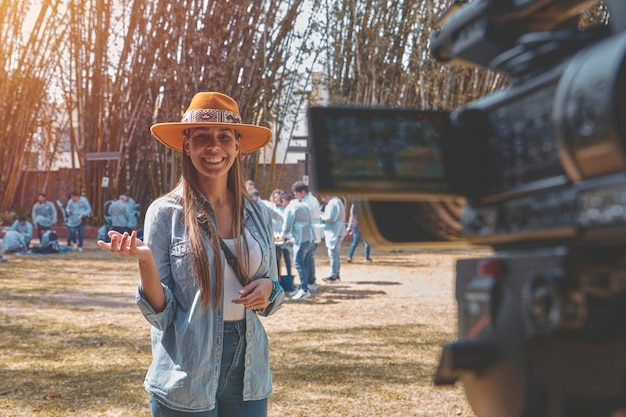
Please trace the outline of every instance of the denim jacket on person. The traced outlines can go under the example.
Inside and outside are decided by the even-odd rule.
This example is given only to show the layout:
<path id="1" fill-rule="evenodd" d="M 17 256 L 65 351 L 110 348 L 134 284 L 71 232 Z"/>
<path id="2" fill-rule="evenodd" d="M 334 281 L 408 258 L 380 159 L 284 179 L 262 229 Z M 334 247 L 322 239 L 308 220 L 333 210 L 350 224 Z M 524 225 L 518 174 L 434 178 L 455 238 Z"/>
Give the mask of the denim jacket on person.
<path id="1" fill-rule="evenodd" d="M 166 306 L 162 312 L 155 312 L 138 288 L 136 301 L 140 310 L 151 325 L 151 338 L 153 361 L 147 373 L 144 384 L 148 392 L 169 408 L 189 412 L 207 411 L 215 407 L 222 351 L 223 317 L 223 303 L 231 300 L 223 300 L 217 309 L 211 303 L 207 309 L 203 308 L 197 281 L 193 273 L 189 247 L 185 239 L 183 213 L 182 206 L 174 195 L 168 195 L 155 200 L 147 211 L 145 225 L 145 243 L 151 248 L 165 293 Z M 271 392 L 272 382 L 269 366 L 269 347 L 267 334 L 256 313 L 246 308 L 246 347 L 243 400 L 265 399 Z M 259 244 L 262 252 L 262 263 L 258 270 L 252 274 L 251 280 L 264 277 L 278 278 L 271 217 L 267 209 L 261 202 L 251 202 L 245 199 L 244 210 L 244 225 Z M 206 234 L 201 231 L 211 267 L 211 287 L 215 288 L 216 278 L 215 257 Z M 282 288 L 274 302 L 264 311 L 257 314 L 265 316 L 272 314 L 280 308 L 284 301 Z M 224 255 L 220 253 L 222 267 L 226 267 Z"/>

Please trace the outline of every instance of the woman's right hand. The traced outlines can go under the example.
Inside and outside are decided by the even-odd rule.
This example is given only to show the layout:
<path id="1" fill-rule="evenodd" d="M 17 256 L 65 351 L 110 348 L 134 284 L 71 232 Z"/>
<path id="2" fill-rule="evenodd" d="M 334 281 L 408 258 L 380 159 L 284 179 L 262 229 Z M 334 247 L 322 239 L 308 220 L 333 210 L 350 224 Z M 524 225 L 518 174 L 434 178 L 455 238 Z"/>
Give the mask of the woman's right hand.
<path id="1" fill-rule="evenodd" d="M 129 235 L 126 231 L 124 234 L 114 231 L 109 231 L 108 234 L 112 242 L 108 243 L 101 240 L 97 242 L 100 247 L 115 254 L 120 257 L 132 257 L 142 261 L 147 261 L 152 259 L 152 254 L 150 248 L 137 238 L 135 230 Z"/>

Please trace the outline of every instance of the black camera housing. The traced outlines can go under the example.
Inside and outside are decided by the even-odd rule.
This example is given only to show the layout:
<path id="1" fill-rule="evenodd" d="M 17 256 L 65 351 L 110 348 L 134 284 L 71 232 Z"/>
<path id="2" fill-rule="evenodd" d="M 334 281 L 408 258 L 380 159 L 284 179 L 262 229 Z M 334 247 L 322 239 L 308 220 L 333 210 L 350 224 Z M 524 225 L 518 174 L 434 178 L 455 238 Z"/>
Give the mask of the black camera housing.
<path id="1" fill-rule="evenodd" d="M 577 25 L 579 13 L 597 0 L 457 0 L 439 21 L 440 29 L 431 36 L 431 55 L 449 64 L 478 65 L 508 74 L 510 87 L 450 112 L 428 110 L 351 107 L 310 107 L 309 116 L 314 187 L 324 193 L 345 194 L 355 198 L 364 236 L 371 243 L 385 247 L 481 245 L 493 248 L 493 257 L 457 261 L 456 296 L 459 309 L 458 341 L 445 345 L 435 379 L 436 384 L 463 383 L 469 401 L 478 417 L 613 417 L 626 415 L 626 76 L 626 1 L 606 0 L 611 19 L 608 25 L 580 31 Z"/>

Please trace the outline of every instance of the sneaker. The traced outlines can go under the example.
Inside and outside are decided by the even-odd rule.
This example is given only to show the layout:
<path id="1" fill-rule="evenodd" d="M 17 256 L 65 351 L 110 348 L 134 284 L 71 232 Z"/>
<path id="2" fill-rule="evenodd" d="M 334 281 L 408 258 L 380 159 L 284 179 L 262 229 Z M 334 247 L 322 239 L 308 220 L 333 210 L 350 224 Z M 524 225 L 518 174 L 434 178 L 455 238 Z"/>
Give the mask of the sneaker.
<path id="1" fill-rule="evenodd" d="M 298 289 L 294 289 L 294 290 L 289 292 L 289 295 L 292 297 L 296 295 L 299 291 L 299 287 Z"/>
<path id="2" fill-rule="evenodd" d="M 353 258 L 349 257 L 345 260 L 349 263 L 352 263 L 352 259 Z"/>
<path id="3" fill-rule="evenodd" d="M 77 250 L 77 245 L 76 243 L 72 243 L 72 250 Z"/>
<path id="4" fill-rule="evenodd" d="M 372 263 L 374 261 L 370 258 L 366 258 L 366 262 L 368 263 Z"/>
<path id="5" fill-rule="evenodd" d="M 309 290 L 305 291 L 300 289 L 297 294 L 292 297 L 292 300 L 300 300 L 311 297 L 311 294 Z"/>
<path id="6" fill-rule="evenodd" d="M 78 251 L 81 252 L 83 252 L 83 248 L 82 247 L 78 247 Z"/>
<path id="7" fill-rule="evenodd" d="M 337 283 L 341 281 L 340 276 L 336 276 L 338 277 L 331 277 L 323 278 L 323 281 L 332 284 Z"/>
<path id="8" fill-rule="evenodd" d="M 317 291 L 319 288 L 320 287 L 316 284 L 308 284 L 308 287 L 309 291 Z"/>

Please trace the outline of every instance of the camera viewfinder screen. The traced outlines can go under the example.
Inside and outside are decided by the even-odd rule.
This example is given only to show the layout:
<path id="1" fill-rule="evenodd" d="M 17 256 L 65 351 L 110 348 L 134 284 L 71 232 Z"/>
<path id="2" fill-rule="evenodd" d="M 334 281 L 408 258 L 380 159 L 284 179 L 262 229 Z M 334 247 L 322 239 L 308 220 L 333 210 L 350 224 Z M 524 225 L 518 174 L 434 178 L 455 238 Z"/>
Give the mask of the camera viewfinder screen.
<path id="1" fill-rule="evenodd" d="M 442 142 L 450 126 L 449 112 L 402 109 L 330 107 L 312 107 L 309 111 L 310 132 L 313 139 L 311 144 L 318 188 L 328 191 L 334 191 L 353 194 L 382 195 L 394 194 L 398 196 L 439 195 L 449 193 L 442 160 Z"/>

